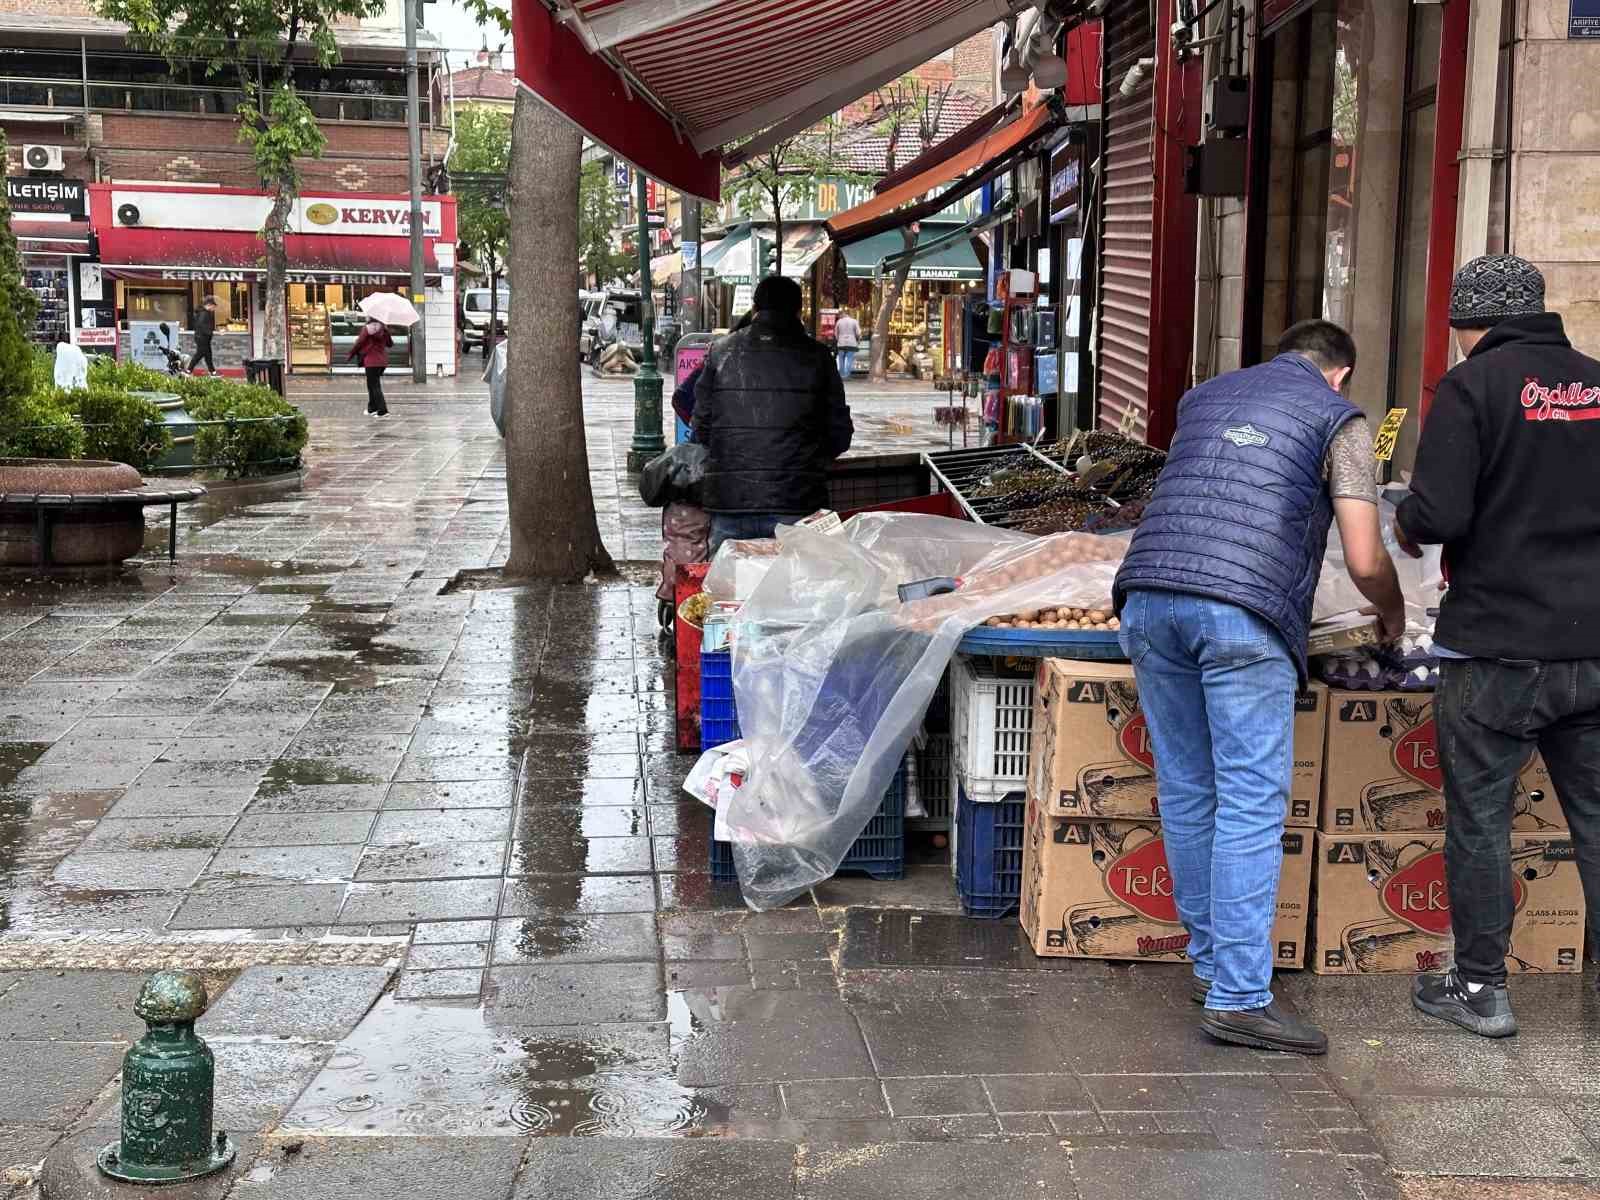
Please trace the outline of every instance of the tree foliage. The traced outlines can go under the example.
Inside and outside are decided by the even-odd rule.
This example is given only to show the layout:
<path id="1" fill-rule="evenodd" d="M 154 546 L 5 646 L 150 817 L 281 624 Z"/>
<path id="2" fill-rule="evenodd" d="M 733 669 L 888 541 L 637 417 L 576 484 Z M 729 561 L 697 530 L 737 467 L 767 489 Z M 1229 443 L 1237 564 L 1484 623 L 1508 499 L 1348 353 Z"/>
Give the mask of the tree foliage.
<path id="1" fill-rule="evenodd" d="M 234 67 L 246 96 L 239 109 L 239 140 L 250 147 L 259 180 L 275 199 L 261 234 L 266 245 L 267 294 L 282 295 L 287 266 L 284 237 L 300 178 L 300 161 L 321 156 L 327 143 L 314 114 L 295 89 L 295 67 L 302 61 L 328 66 L 339 60 L 336 30 L 340 23 L 381 14 L 385 0 L 159 0 L 93 0 L 97 15 L 126 24 L 131 46 L 164 56 L 172 66 L 199 62 L 208 76 Z M 266 353 L 281 357 L 285 347 L 282 305 L 266 306 Z"/>
<path id="2" fill-rule="evenodd" d="M 483 106 L 467 106 L 456 112 L 453 147 L 448 164 L 450 171 L 505 177 L 510 163 L 512 119 L 509 112 Z M 457 190 L 458 242 L 469 257 L 491 274 L 506 261 L 510 237 L 510 217 L 502 187 L 462 187 Z"/>
<path id="3" fill-rule="evenodd" d="M 0 191 L 0 406 L 13 399 L 22 397 L 32 390 L 33 353 L 26 332 L 31 328 L 37 309 L 37 298 L 24 284 L 17 242 L 12 229 L 10 208 L 4 193 Z M 6 138 L 0 131 L 0 162 L 6 162 Z"/>
<path id="4" fill-rule="evenodd" d="M 583 165 L 579 179 L 578 210 L 578 259 L 583 276 L 598 287 L 628 273 L 635 265 L 635 257 L 613 248 L 612 234 L 619 220 L 620 209 L 614 185 L 603 163 L 596 161 Z"/>
<path id="5" fill-rule="evenodd" d="M 844 127 L 836 117 L 830 117 L 803 133 L 777 142 L 749 159 L 723 182 L 723 195 L 737 212 L 751 216 L 770 215 L 774 221 L 776 248 L 773 273 L 781 274 L 785 208 L 805 204 L 814 198 L 820 185 L 827 180 L 854 181 L 867 178 L 851 170 L 842 135 Z"/>

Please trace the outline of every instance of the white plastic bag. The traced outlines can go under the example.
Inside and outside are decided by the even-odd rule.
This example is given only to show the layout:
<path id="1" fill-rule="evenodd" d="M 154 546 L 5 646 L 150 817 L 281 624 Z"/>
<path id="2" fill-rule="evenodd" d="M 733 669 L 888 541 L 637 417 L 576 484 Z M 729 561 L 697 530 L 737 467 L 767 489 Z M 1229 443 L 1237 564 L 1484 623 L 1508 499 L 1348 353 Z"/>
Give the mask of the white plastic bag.
<path id="1" fill-rule="evenodd" d="M 1384 542 L 1394 560 L 1407 607 L 1408 625 L 1432 629 L 1433 621 L 1425 614 L 1440 604 L 1443 589 L 1442 548 L 1437 546 L 1423 547 L 1423 557 L 1415 560 L 1401 550 L 1394 533 L 1396 506 L 1385 494 L 1379 501 L 1380 525 Z M 1347 572 L 1338 527 L 1336 522 L 1330 530 L 1327 549 L 1313 607 L 1313 621 L 1321 621 L 1366 607 L 1369 603 L 1356 588 Z"/>

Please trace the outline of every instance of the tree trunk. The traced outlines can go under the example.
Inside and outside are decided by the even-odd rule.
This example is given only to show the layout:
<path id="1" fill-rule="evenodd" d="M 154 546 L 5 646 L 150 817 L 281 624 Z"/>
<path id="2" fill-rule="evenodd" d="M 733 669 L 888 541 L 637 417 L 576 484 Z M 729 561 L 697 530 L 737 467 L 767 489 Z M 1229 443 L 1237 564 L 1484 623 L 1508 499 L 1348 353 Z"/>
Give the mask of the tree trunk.
<path id="1" fill-rule="evenodd" d="M 774 274 L 782 277 L 784 228 L 780 195 L 774 194 L 773 199 L 774 229 L 775 244 L 774 251 Z"/>
<path id="2" fill-rule="evenodd" d="M 294 193 L 290 188 L 280 185 L 262 231 L 266 249 L 266 269 L 264 305 L 263 357 L 287 363 L 286 304 L 287 258 L 285 236 L 289 215 L 293 207 Z"/>
<path id="3" fill-rule="evenodd" d="M 613 565 L 599 534 L 590 480 L 582 395 L 575 341 L 578 326 L 576 291 L 568 286 L 538 287 L 532 282 L 544 278 L 568 278 L 560 264 L 576 264 L 581 137 L 569 123 L 523 90 L 516 98 L 509 172 L 512 209 L 530 216 L 513 224 L 509 252 L 510 273 L 523 283 L 512 292 L 510 306 L 519 337 L 508 341 L 505 450 L 511 541 L 505 575 L 577 581 L 592 571 L 609 571 Z"/>
<path id="4" fill-rule="evenodd" d="M 888 334 L 891 318 L 907 283 L 911 267 L 911 261 L 908 257 L 896 271 L 891 282 L 887 285 L 874 323 L 869 364 L 869 381 L 881 382 L 887 379 L 888 344 Z M 902 229 L 904 249 L 907 254 L 916 247 L 917 234 L 907 227 Z"/>

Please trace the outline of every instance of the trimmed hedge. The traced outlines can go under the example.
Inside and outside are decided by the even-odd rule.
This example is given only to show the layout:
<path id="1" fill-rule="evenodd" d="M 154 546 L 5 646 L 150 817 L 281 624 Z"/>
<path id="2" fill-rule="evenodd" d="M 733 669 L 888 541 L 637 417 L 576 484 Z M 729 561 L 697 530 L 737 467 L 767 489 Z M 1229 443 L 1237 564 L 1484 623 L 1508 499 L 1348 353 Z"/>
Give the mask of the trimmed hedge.
<path id="1" fill-rule="evenodd" d="M 305 416 L 269 388 L 215 377 L 173 377 L 135 363 L 100 357 L 91 359 L 87 389 L 62 390 L 54 385 L 54 353 L 40 347 L 31 358 L 27 392 L 0 402 L 0 457 L 93 458 L 124 462 L 148 473 L 171 449 L 172 439 L 158 406 L 135 392 L 166 392 L 180 394 L 191 417 L 198 422 L 239 420 L 246 423 L 199 427 L 196 431 L 195 460 L 201 470 L 219 470 L 229 478 L 273 474 L 297 468 L 309 436 Z"/>

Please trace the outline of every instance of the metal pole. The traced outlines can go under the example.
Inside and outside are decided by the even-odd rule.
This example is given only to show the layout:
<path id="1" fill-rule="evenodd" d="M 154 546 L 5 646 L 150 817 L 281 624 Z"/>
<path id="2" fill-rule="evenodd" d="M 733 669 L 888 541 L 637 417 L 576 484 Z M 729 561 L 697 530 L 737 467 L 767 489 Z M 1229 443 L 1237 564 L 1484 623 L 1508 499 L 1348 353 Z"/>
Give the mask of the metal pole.
<path id="1" fill-rule="evenodd" d="M 424 226 L 422 205 L 420 104 L 417 35 L 420 0 L 403 0 L 406 44 L 405 60 L 407 75 L 407 105 L 410 211 L 410 300 L 423 313 L 426 301 L 424 289 Z M 414 383 L 426 383 L 425 317 L 409 329 L 408 338 Z"/>
<path id="2" fill-rule="evenodd" d="M 682 333 L 698 332 L 703 328 L 702 297 L 700 257 L 701 245 L 701 223 L 700 200 L 696 197 L 683 192 L 680 202 L 683 206 L 681 248 L 683 257 L 680 288 L 680 318 Z M 689 266 L 692 245 L 693 267 Z"/>
<path id="3" fill-rule="evenodd" d="M 642 355 L 640 366 L 634 380 L 635 402 L 635 429 L 628 457 L 629 471 L 641 471 L 645 464 L 666 450 L 662 428 L 662 399 L 663 383 L 655 359 L 653 293 L 650 270 L 649 220 L 647 204 L 646 179 L 642 171 L 635 170 L 636 182 L 637 235 L 640 274 Z"/>

